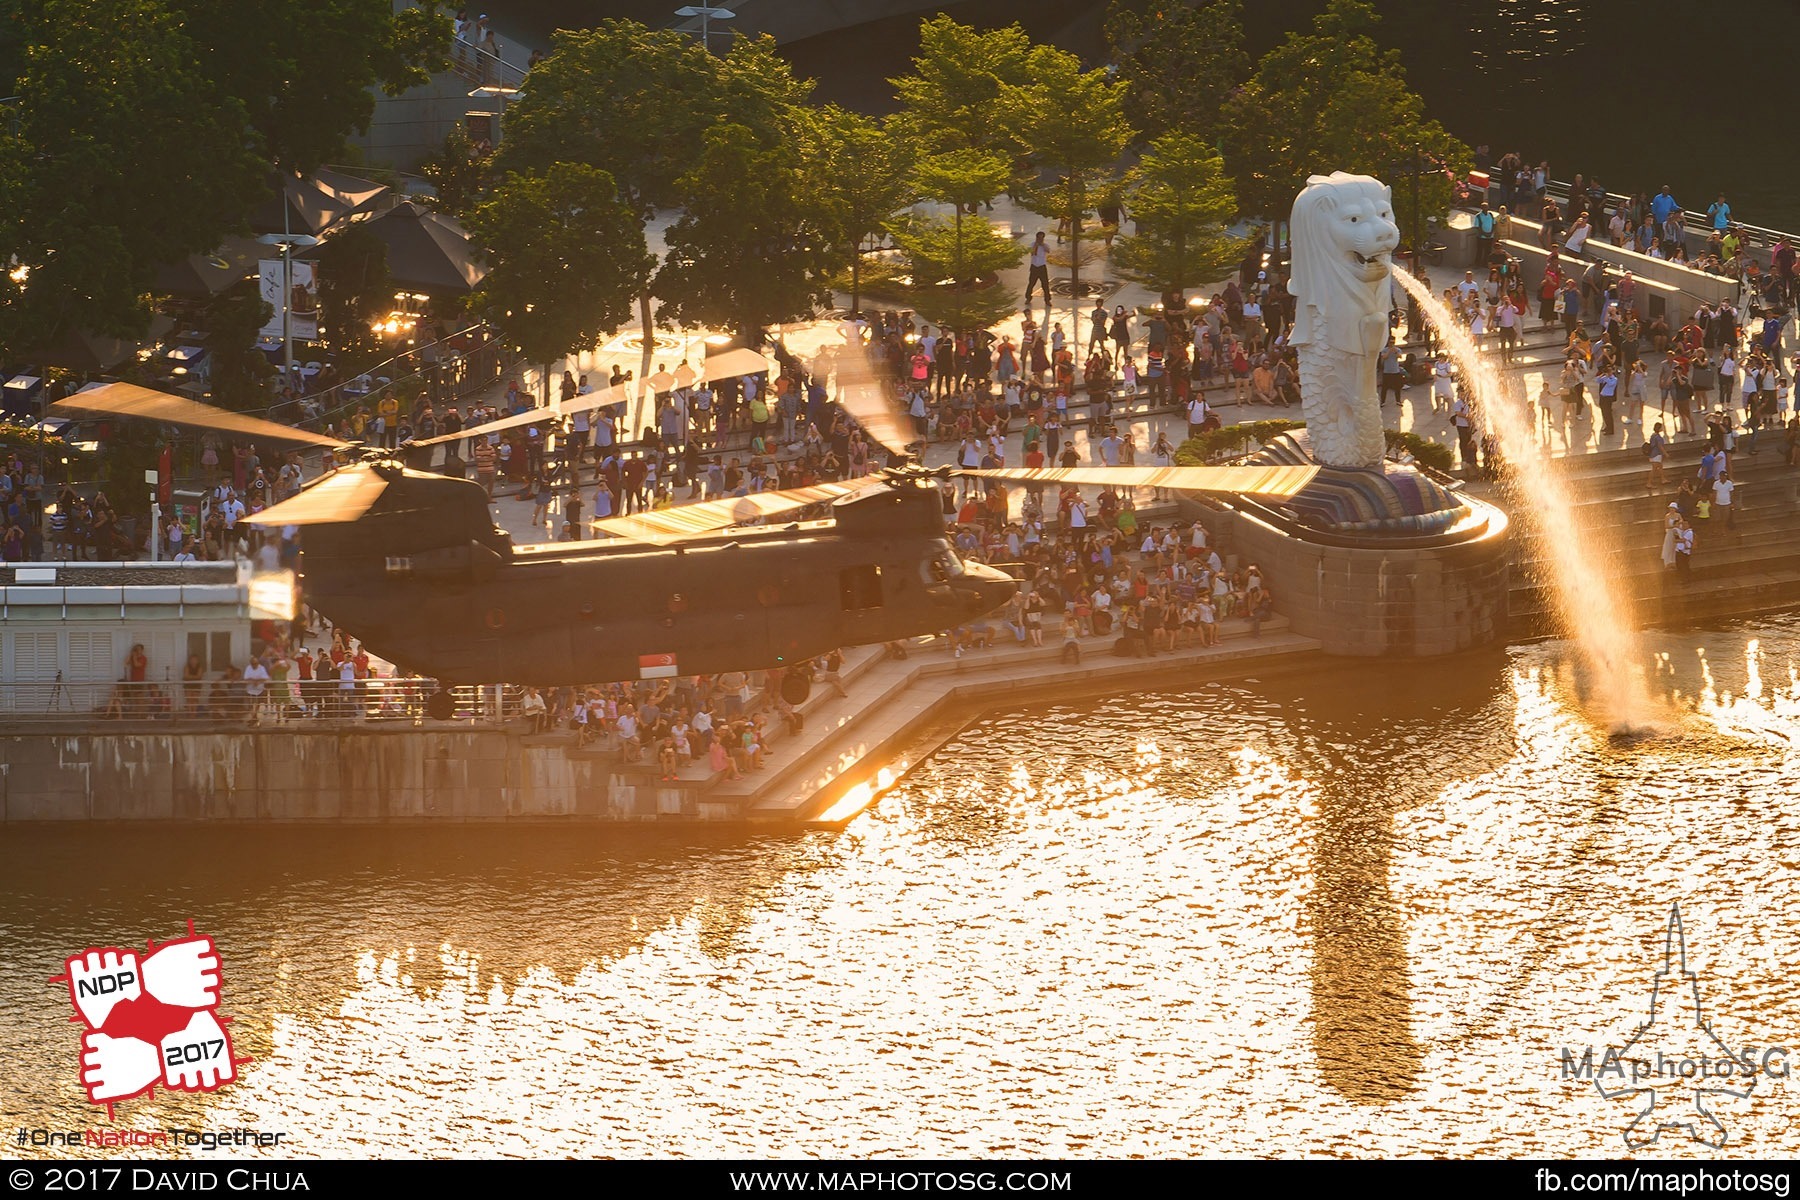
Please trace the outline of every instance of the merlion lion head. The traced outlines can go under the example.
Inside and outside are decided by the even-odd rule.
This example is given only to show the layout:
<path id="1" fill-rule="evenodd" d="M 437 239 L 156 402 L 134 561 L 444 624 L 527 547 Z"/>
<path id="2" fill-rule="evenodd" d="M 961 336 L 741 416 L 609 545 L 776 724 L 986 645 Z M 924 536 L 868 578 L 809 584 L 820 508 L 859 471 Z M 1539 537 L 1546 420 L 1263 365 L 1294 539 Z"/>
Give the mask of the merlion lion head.
<path id="1" fill-rule="evenodd" d="M 1335 172 L 1328 176 L 1312 176 L 1294 204 L 1291 217 L 1292 278 L 1290 287 L 1298 302 L 1292 344 L 1323 340 L 1342 350 L 1359 345 L 1358 325 L 1366 317 L 1379 313 L 1384 319 L 1390 307 L 1388 285 L 1391 252 L 1399 245 L 1399 233 L 1393 219 L 1390 188 L 1372 177 Z"/>

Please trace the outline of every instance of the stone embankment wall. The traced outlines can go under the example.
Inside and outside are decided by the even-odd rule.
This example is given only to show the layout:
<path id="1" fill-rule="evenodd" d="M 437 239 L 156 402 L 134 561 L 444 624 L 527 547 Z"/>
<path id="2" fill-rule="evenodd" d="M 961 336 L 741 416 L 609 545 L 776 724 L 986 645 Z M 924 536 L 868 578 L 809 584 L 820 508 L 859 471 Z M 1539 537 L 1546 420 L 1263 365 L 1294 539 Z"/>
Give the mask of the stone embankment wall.
<path id="1" fill-rule="evenodd" d="M 665 816 L 734 816 L 736 811 L 709 812 L 692 787 L 661 787 L 644 771 L 624 769 L 611 757 L 570 755 L 560 746 L 535 746 L 501 730 L 266 730 L 211 733 L 111 730 L 105 732 L 0 736 L 0 818 L 6 821 L 129 820 L 386 822 L 411 820 L 654 819 Z"/>

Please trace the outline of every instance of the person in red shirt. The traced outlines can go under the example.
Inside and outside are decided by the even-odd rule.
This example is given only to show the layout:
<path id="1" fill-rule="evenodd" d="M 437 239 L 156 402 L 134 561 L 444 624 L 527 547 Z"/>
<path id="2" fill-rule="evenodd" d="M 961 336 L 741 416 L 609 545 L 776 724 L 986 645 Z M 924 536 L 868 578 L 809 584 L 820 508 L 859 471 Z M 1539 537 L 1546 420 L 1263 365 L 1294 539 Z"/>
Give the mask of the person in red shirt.
<path id="1" fill-rule="evenodd" d="M 145 683 L 147 667 L 147 657 L 142 644 L 134 644 L 126 660 L 127 680 L 132 683 Z"/>

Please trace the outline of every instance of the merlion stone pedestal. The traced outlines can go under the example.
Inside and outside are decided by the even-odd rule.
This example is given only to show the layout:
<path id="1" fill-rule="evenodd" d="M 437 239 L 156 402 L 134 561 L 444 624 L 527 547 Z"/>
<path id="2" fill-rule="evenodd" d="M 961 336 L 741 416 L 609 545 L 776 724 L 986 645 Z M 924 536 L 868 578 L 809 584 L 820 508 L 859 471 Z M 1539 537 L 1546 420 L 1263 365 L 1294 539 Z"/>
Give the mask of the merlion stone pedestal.
<path id="1" fill-rule="evenodd" d="M 1298 311 L 1289 342 L 1298 349 L 1305 430 L 1279 436 L 1250 459 L 1255 462 L 1321 465 L 1320 473 L 1300 493 L 1282 500 L 1243 496 L 1184 502 L 1227 552 L 1259 568 L 1280 611 L 1295 631 L 1319 640 L 1329 654 L 1423 658 L 1477 648 L 1504 637 L 1509 576 L 1508 518 L 1495 506 L 1459 494 L 1414 467 L 1386 462 L 1376 359 L 1389 337 L 1391 253 L 1399 243 L 1388 187 L 1370 177 L 1340 173 L 1312 177 L 1292 213 L 1292 281 Z"/>

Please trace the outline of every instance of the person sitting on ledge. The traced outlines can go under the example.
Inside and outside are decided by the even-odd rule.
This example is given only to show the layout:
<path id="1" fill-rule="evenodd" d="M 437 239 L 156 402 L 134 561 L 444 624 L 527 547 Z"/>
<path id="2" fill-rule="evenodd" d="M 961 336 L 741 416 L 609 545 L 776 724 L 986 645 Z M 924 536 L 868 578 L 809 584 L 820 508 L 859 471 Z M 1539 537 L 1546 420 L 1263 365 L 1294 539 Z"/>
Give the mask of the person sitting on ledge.
<path id="1" fill-rule="evenodd" d="M 1272 616 L 1272 597 L 1268 590 L 1258 584 L 1250 588 L 1246 597 L 1246 614 L 1249 620 L 1253 637 L 1260 637 L 1262 622 Z"/>
<path id="2" fill-rule="evenodd" d="M 1060 655 L 1061 663 L 1077 666 L 1081 661 L 1082 649 L 1078 639 L 1081 634 L 1080 622 L 1073 611 L 1065 611 L 1062 620 L 1062 629 L 1063 643 Z"/>

